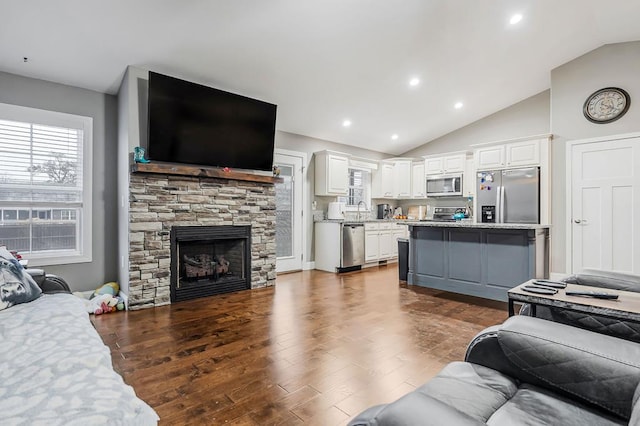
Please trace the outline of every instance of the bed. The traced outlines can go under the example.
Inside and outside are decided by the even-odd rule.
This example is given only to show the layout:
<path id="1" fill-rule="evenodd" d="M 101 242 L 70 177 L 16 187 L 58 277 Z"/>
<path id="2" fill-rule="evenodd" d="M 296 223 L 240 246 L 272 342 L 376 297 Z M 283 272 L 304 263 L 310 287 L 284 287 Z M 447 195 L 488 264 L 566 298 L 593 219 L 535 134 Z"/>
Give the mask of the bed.
<path id="1" fill-rule="evenodd" d="M 0 409 L 0 425 L 156 425 L 159 419 L 154 410 L 135 395 L 133 388 L 125 384 L 121 376 L 113 370 L 110 353 L 91 324 L 83 302 L 80 298 L 69 294 L 44 294 L 34 301 L 13 306 L 0 312 Z"/>

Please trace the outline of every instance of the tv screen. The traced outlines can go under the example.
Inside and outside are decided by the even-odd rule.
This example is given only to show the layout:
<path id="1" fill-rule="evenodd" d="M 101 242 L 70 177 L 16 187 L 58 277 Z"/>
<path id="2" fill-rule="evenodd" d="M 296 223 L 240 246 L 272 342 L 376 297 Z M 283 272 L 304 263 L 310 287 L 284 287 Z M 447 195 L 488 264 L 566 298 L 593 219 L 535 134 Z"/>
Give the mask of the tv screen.
<path id="1" fill-rule="evenodd" d="M 149 72 L 148 114 L 148 136 L 147 157 L 151 160 L 201 165 L 257 170 L 272 170 L 276 114 L 276 105 L 156 73 Z"/>

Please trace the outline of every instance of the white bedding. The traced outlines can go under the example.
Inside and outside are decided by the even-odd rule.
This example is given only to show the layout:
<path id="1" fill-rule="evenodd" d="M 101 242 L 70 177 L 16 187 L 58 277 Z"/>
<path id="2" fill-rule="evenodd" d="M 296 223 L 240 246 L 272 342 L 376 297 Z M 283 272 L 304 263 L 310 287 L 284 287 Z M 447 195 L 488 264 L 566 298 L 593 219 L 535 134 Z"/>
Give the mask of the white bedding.
<path id="1" fill-rule="evenodd" d="M 109 351 L 91 324 L 82 301 L 75 296 L 64 294 L 44 295 L 32 302 L 14 306 L 0 312 L 0 425 L 157 425 L 158 417 L 154 410 L 136 396 L 133 388 L 125 384 L 121 376 L 113 370 Z"/>

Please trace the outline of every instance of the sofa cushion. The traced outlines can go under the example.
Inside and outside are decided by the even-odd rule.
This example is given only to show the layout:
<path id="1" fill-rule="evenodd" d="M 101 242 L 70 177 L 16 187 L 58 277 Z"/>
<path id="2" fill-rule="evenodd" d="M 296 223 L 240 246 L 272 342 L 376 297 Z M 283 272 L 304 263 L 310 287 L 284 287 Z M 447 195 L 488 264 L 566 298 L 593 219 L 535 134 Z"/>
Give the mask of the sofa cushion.
<path id="1" fill-rule="evenodd" d="M 492 369 L 482 366 L 465 362 L 453 362 L 444 367 L 442 371 L 426 384 L 416 389 L 417 393 L 428 395 L 449 405 L 475 419 L 484 422 L 500 407 L 516 393 L 518 387 L 515 380 Z"/>
<path id="2" fill-rule="evenodd" d="M 8 308 L 17 304 L 31 302 L 41 296 L 41 290 L 31 276 L 27 274 L 22 266 L 11 254 L 5 247 L 0 248 L 0 310 Z"/>
<path id="3" fill-rule="evenodd" d="M 618 425 L 627 425 L 626 421 L 613 417 L 608 417 L 602 412 L 563 397 L 532 385 L 524 384 L 509 401 L 497 410 L 487 421 L 488 426 L 551 425 L 578 426 L 597 425 L 601 426 Z"/>

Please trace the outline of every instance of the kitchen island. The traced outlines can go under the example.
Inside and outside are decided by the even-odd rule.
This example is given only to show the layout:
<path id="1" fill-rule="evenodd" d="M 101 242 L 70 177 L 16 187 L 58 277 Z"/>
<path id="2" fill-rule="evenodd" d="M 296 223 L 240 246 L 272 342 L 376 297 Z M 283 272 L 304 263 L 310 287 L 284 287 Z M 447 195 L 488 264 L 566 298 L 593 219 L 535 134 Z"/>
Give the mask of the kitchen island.
<path id="1" fill-rule="evenodd" d="M 459 222 L 408 222 L 410 235 L 409 244 L 409 268 L 407 280 L 410 284 L 507 302 L 507 290 L 533 278 L 549 278 L 549 226 L 534 224 L 512 224 Z"/>

